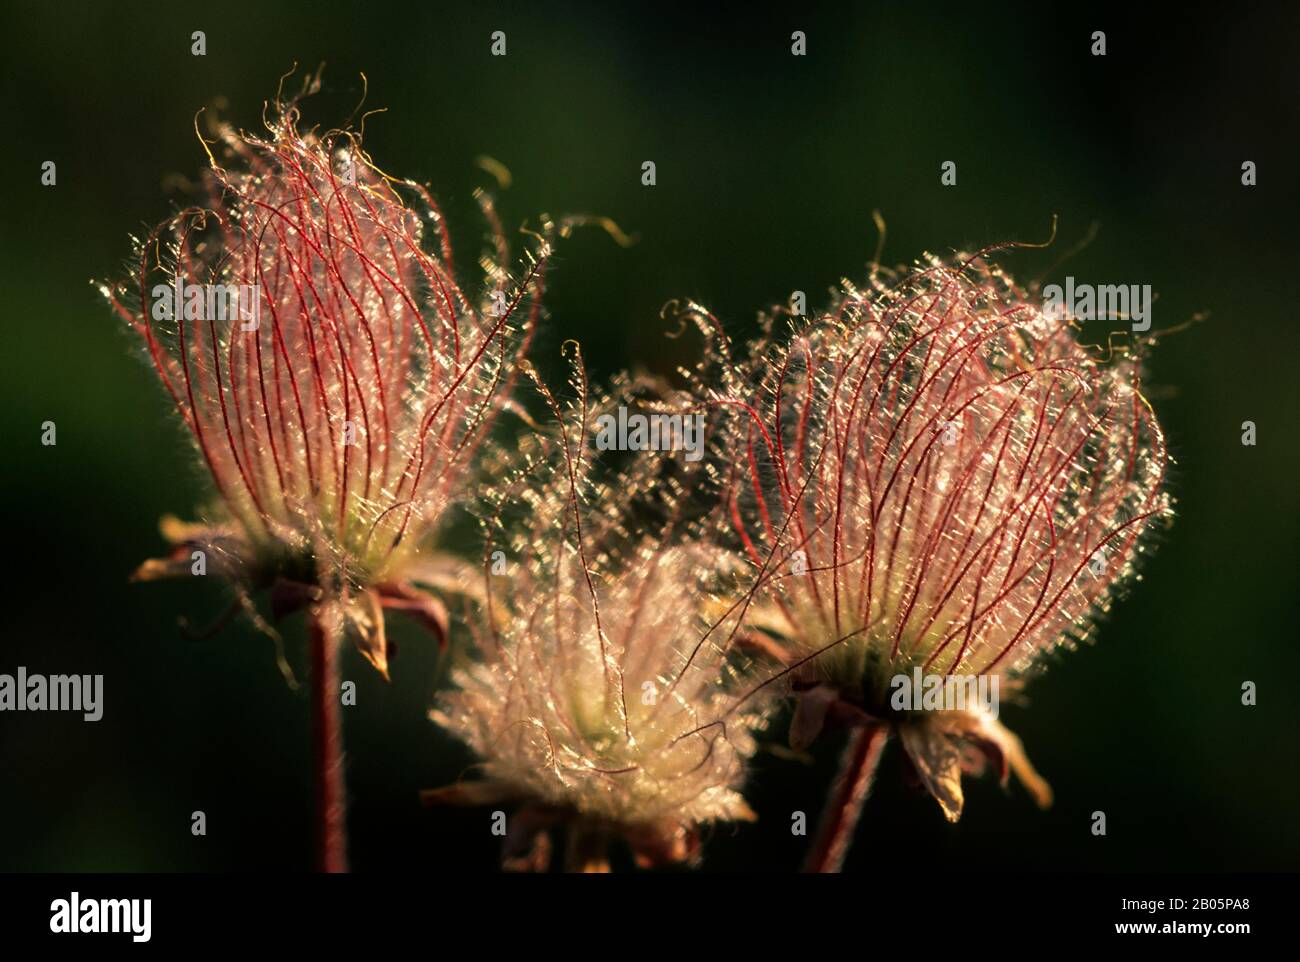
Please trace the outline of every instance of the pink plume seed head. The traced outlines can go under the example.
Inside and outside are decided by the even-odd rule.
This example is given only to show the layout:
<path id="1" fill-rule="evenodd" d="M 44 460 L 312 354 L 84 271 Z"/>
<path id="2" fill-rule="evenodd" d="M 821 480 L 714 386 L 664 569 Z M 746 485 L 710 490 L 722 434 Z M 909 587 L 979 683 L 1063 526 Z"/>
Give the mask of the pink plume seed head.
<path id="1" fill-rule="evenodd" d="M 864 683 L 863 669 L 889 676 L 916 666 L 938 674 L 1021 673 L 1047 650 L 1085 636 L 1133 570 L 1147 533 L 1172 510 L 1164 486 L 1168 457 L 1160 425 L 1141 391 L 1138 351 L 1115 350 L 1108 360 L 1081 344 L 1071 324 L 1050 317 L 1005 275 L 978 256 L 951 262 L 933 258 L 896 281 L 878 280 L 870 293 L 847 292 L 824 316 L 796 326 L 790 345 L 761 353 L 749 411 L 733 418 L 740 453 L 729 496 L 736 533 L 755 565 L 768 568 L 771 624 L 797 655 L 828 649 L 812 661 L 817 674 L 849 688 Z"/>
<path id="2" fill-rule="evenodd" d="M 1048 651 L 1084 638 L 1130 577 L 1153 529 L 1172 513 L 1164 485 L 1169 458 L 1160 426 L 1141 390 L 1141 344 L 1105 352 L 1082 345 L 1070 318 L 1054 318 L 982 254 L 950 260 L 931 258 L 899 276 L 875 273 L 866 292 L 847 287 L 821 317 L 792 320 L 788 343 L 761 338 L 735 367 L 721 357 L 724 386 L 715 403 L 726 416 L 730 472 L 725 495 L 735 543 L 746 552 L 757 575 L 750 626 L 768 639 L 781 664 L 775 675 L 799 696 L 791 736 L 797 747 L 809 743 L 827 721 L 897 725 L 912 765 L 952 819 L 961 813 L 962 744 L 984 749 L 1005 774 L 1009 764 L 1044 805 L 1051 792 L 1029 765 L 1016 738 L 992 718 L 938 711 L 900 717 L 890 708 L 891 680 L 899 675 L 998 675 L 1006 691 Z"/>
<path id="3" fill-rule="evenodd" d="M 279 579 L 310 584 L 333 596 L 378 590 L 375 600 L 386 607 L 427 560 L 417 554 L 467 492 L 478 450 L 513 382 L 514 362 L 526 346 L 538 311 L 547 244 L 543 241 L 518 284 L 511 281 L 502 262 L 508 253 L 489 200 L 480 200 L 497 233 L 493 254 L 484 258 L 490 281 L 478 298 L 459 286 L 443 215 L 424 186 L 386 176 L 373 164 L 354 131 L 300 132 L 298 105 L 277 103 L 263 137 L 217 128 L 221 163 L 215 157 L 202 182 L 204 205 L 182 210 L 138 244 L 136 276 L 102 291 L 140 339 L 148 359 L 177 408 L 212 479 L 218 502 L 206 527 L 185 527 L 173 558 L 147 563 L 136 575 L 145 579 L 188 571 L 189 547 L 210 549 L 219 572 L 255 588 Z M 351 613 L 373 635 L 375 606 L 359 605 Z"/>

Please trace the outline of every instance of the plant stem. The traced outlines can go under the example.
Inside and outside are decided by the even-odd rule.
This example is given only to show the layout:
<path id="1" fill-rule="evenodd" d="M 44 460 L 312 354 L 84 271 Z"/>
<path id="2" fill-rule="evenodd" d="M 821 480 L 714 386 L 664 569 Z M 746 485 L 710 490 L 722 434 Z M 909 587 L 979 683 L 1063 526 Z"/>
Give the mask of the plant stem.
<path id="1" fill-rule="evenodd" d="M 608 840 L 605 833 L 598 828 L 576 821 L 569 827 L 565 863 L 565 871 L 571 873 L 601 874 L 609 873 L 610 869 L 607 852 Z"/>
<path id="2" fill-rule="evenodd" d="M 883 725 L 867 725 L 854 730 L 844 751 L 840 768 L 821 818 L 812 848 L 803 871 L 810 873 L 839 873 L 852 842 L 864 803 L 869 793 L 888 734 L 888 727 Z"/>
<path id="3" fill-rule="evenodd" d="M 346 812 L 342 738 L 340 688 L 338 675 L 339 639 L 319 610 L 313 607 L 308 617 L 311 672 L 310 690 L 315 796 L 316 867 L 319 872 L 347 872 Z"/>

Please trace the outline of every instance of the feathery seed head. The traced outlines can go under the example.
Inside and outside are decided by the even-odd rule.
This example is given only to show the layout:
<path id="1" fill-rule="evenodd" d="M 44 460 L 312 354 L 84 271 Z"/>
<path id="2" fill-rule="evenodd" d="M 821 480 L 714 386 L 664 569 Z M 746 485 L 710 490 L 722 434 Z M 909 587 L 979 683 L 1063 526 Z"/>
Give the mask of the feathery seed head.
<path id="1" fill-rule="evenodd" d="M 221 572 L 251 588 L 281 582 L 339 594 L 375 591 L 372 604 L 352 604 L 353 620 L 374 636 L 377 606 L 411 606 L 437 622 L 440 605 L 411 597 L 409 580 L 429 563 L 415 553 L 462 494 L 478 448 L 512 382 L 513 361 L 531 333 L 546 251 L 545 242 L 518 285 L 507 278 L 500 232 L 483 297 L 470 296 L 457 284 L 451 244 L 440 211 L 423 186 L 390 178 L 373 165 L 354 131 L 300 132 L 298 106 L 278 103 L 262 138 L 219 127 L 220 150 L 204 180 L 205 206 L 184 209 L 138 244 L 138 269 L 133 279 L 102 291 L 143 342 L 147 356 L 180 413 L 213 480 L 220 503 L 207 527 L 166 525 L 163 532 L 178 541 L 174 557 L 144 565 L 137 577 L 150 578 L 188 571 L 191 547 L 219 555 Z M 281 609 L 299 604 L 288 589 L 278 596 Z M 382 669 L 383 652 L 367 651 Z"/>
<path id="2" fill-rule="evenodd" d="M 735 609 L 718 614 L 717 599 L 727 596 L 744 570 L 735 557 L 693 538 L 682 507 L 697 478 L 668 482 L 654 455 L 638 454 L 626 468 L 597 479 L 588 446 L 592 420 L 583 383 L 577 382 L 577 413 L 555 438 L 530 440 L 514 479 L 501 490 L 501 506 L 517 515 L 499 540 L 493 532 L 488 551 L 507 549 L 507 575 L 488 577 L 477 659 L 455 672 L 457 690 L 445 696 L 433 718 L 467 742 L 483 758 L 485 774 L 499 796 L 528 803 L 520 832 L 531 833 L 542 810 L 562 814 L 565 821 L 625 837 L 643 864 L 682 860 L 694 854 L 699 828 L 709 822 L 753 818 L 740 793 L 745 758 L 753 751 L 752 730 L 763 722 L 764 703 L 756 699 L 742 711 L 728 714 L 744 684 L 747 659 L 729 650 L 738 619 Z M 531 836 L 508 840 L 514 852 L 538 842 Z M 436 793 L 442 800 L 463 798 L 462 786 Z"/>
<path id="3" fill-rule="evenodd" d="M 950 261 L 933 258 L 897 279 L 874 275 L 870 291 L 847 290 L 822 317 L 796 323 L 788 347 L 757 346 L 748 363 L 750 388 L 723 398 L 722 410 L 731 411 L 736 462 L 726 495 L 737 541 L 763 575 L 765 597 L 749 618 L 784 652 L 782 673 L 802 695 L 791 735 L 796 744 L 809 742 L 830 715 L 890 718 L 890 679 L 920 667 L 928 675 L 1019 675 L 1046 651 L 1084 636 L 1128 577 L 1148 531 L 1171 511 L 1163 486 L 1168 457 L 1160 427 L 1140 390 L 1140 359 L 1133 349 L 1103 360 L 1080 344 L 1069 321 L 1050 316 L 1008 277 L 978 255 Z M 903 738 L 919 768 L 952 768 L 949 735 L 988 745 L 987 719 L 945 720 L 930 760 L 915 757 L 940 722 L 914 716 L 897 722 L 927 727 L 923 738 Z M 1015 763 L 1019 745 L 1003 738 L 1001 761 Z"/>

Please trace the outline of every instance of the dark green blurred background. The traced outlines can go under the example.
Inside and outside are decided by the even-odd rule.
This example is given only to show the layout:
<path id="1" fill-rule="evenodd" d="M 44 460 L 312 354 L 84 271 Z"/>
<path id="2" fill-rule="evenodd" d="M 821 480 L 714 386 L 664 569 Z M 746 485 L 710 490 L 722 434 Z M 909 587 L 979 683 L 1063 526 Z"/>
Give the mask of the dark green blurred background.
<path id="1" fill-rule="evenodd" d="M 550 323 L 533 356 L 554 374 L 562 339 L 580 338 L 597 377 L 632 364 L 666 372 L 691 345 L 663 338 L 662 304 L 683 295 L 710 305 L 737 337 L 752 331 L 754 310 L 805 289 L 813 306 L 842 275 L 859 280 L 877 241 L 869 213 L 879 207 L 888 222 L 887 262 L 1011 239 L 1042 241 L 1060 214 L 1056 247 L 1010 255 L 1002 263 L 1025 278 L 1045 271 L 1097 221 L 1099 237 L 1051 277 L 1153 285 L 1157 329 L 1209 311 L 1210 319 L 1163 341 L 1148 382 L 1178 463 L 1171 479 L 1180 514 L 1134 591 L 1102 628 L 1096 646 L 1063 657 L 1029 689 L 1032 706 L 1003 712 L 1057 792 L 1057 806 L 1041 814 L 1020 789 L 969 781 L 966 817 L 951 828 L 931 801 L 901 786 L 892 747 L 848 870 L 941 865 L 976 874 L 1000 869 L 1295 869 L 1300 866 L 1297 623 L 1297 159 L 1297 20 L 1293 10 L 1230 5 L 1215 13 L 1058 13 L 1044 3 L 943 12 L 918 3 L 766 15 L 747 3 L 727 13 L 685 8 L 553 6 L 211 3 L 199 9 L 5 3 L 0 28 L 5 87 L 0 232 L 4 335 L 0 342 L 4 594 L 0 671 L 104 673 L 105 719 L 92 725 L 71 714 L 0 714 L 0 870 L 302 869 L 311 865 L 307 701 L 280 680 L 270 643 L 242 624 L 205 643 L 185 640 L 175 618 L 208 619 L 227 599 L 213 582 L 130 586 L 127 573 L 163 548 L 155 523 L 164 511 L 188 516 L 205 491 L 159 387 L 87 280 L 117 275 L 130 251 L 126 235 L 167 216 L 169 175 L 195 176 L 205 160 L 191 129 L 196 109 L 225 97 L 229 119 L 252 128 L 285 69 L 327 61 L 325 92 L 306 106 L 309 122 L 343 123 L 370 77 L 366 146 L 385 170 L 426 180 L 448 209 L 464 265 L 484 242 L 470 194 L 486 180 L 473 158 L 488 153 L 515 174 L 500 208 L 509 226 L 546 212 L 607 214 L 640 240 L 625 250 L 594 230 L 563 243 L 550 278 Z M 422 811 L 416 790 L 453 781 L 470 760 L 424 719 L 442 668 L 420 635 L 401 626 L 402 651 L 387 686 L 349 650 L 344 673 L 359 684 L 359 706 L 345 711 L 354 867 L 430 871 L 494 868 L 498 851 L 484 812 Z M 815 768 L 763 754 L 751 794 L 761 822 L 710 838 L 707 868 L 784 871 L 798 866 L 807 840 L 790 837 L 790 811 L 818 812 L 838 746 L 824 744 Z M 508 57 L 489 57 L 489 33 L 507 31 Z M 1093 29 L 1107 31 L 1108 56 L 1088 56 Z M 939 164 L 957 161 L 958 187 L 940 187 Z M 190 812 L 207 812 L 208 837 L 190 836 Z M 1241 161 L 1258 164 L 1258 187 L 1240 186 Z M 39 185 L 42 161 L 57 161 L 57 187 Z M 808 56 L 789 55 L 794 29 L 808 33 Z M 1259 706 L 1241 707 L 1240 685 L 1257 682 Z M 1242 420 L 1258 423 L 1258 446 L 1241 446 Z M 640 186 L 642 161 L 657 162 L 658 186 Z M 207 33 L 207 57 L 190 56 L 190 33 Z M 1089 833 L 1094 810 L 1108 814 L 1108 837 Z M 57 422 L 57 447 L 39 444 L 44 420 Z M 286 627 L 300 668 L 301 624 Z"/>

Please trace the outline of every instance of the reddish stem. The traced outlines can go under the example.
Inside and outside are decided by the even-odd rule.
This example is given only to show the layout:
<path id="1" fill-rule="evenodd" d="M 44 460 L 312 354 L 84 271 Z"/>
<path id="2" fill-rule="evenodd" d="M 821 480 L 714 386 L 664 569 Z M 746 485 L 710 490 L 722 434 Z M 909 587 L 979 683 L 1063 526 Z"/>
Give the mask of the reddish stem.
<path id="1" fill-rule="evenodd" d="M 887 725 L 868 725 L 853 730 L 843 755 L 840 768 L 821 818 L 815 839 L 804 868 L 807 873 L 839 873 L 852 842 L 864 803 L 869 793 L 888 734 Z"/>
<path id="2" fill-rule="evenodd" d="M 341 707 L 338 671 L 339 647 L 337 635 L 328 628 L 319 612 L 314 607 L 309 614 L 309 642 L 311 669 L 311 709 L 316 819 L 316 866 L 318 871 L 334 873 L 347 871 L 346 811 L 341 724 Z"/>
<path id="3" fill-rule="evenodd" d="M 609 844 L 605 834 L 598 828 L 576 821 L 569 827 L 565 865 L 565 871 L 569 873 L 602 874 L 610 872 L 607 849 Z"/>

